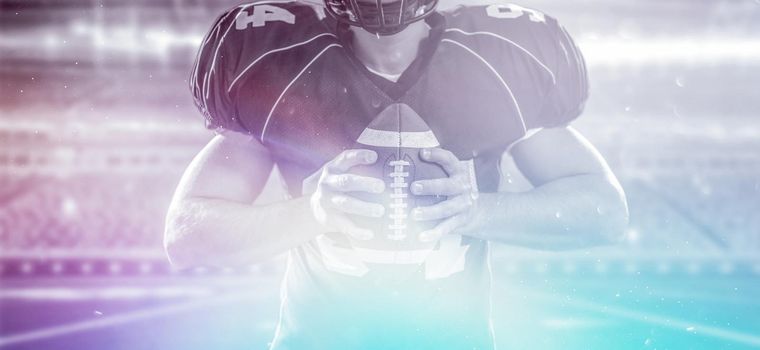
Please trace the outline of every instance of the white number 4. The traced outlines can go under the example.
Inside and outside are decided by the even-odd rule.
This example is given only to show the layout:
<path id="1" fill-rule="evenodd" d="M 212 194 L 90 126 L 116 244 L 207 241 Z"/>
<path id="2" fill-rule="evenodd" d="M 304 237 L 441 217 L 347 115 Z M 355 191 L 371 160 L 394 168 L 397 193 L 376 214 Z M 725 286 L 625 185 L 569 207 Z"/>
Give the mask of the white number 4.
<path id="1" fill-rule="evenodd" d="M 249 23 L 254 27 L 262 27 L 269 21 L 282 21 L 291 24 L 295 24 L 295 15 L 285 9 L 271 5 L 264 4 L 260 5 L 253 6 L 253 12 L 250 16 L 247 11 L 241 11 L 236 18 L 236 30 L 243 30 L 247 28 Z"/>
<path id="2" fill-rule="evenodd" d="M 529 19 L 534 22 L 545 22 L 545 17 L 543 13 L 530 9 L 525 8 L 512 4 L 494 4 L 487 7 L 486 10 L 488 15 L 495 18 L 508 19 L 515 19 L 523 16 L 528 13 Z"/>

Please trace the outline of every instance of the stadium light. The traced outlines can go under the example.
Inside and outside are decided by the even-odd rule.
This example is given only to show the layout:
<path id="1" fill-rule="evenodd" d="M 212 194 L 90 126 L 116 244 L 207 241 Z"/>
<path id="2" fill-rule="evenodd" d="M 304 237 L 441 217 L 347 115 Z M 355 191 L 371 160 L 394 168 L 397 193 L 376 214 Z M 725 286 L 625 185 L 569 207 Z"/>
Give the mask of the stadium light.
<path id="1" fill-rule="evenodd" d="M 704 38 L 686 37 L 639 38 L 631 39 L 616 37 L 599 37 L 592 35 L 588 35 L 579 40 L 578 44 L 584 54 L 589 66 L 610 66 L 633 65 L 670 64 L 684 63 L 689 64 L 712 64 L 742 61 L 748 63 L 760 63 L 760 39 L 754 38 L 720 37 L 708 37 Z"/>

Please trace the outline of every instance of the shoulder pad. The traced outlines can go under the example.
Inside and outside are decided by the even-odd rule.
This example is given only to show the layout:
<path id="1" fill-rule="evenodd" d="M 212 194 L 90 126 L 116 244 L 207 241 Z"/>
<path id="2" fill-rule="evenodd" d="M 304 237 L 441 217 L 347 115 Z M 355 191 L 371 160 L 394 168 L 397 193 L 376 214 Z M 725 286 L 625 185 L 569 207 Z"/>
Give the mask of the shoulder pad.
<path id="1" fill-rule="evenodd" d="M 321 8 L 293 1 L 259 1 L 238 6 L 220 15 L 202 42 L 190 79 L 190 87 L 196 104 L 205 117 L 209 128 L 221 128 L 244 132 L 249 132 L 236 116 L 231 98 L 235 86 L 263 71 L 286 70 L 298 65 L 280 61 L 275 65 L 265 61 L 274 57 L 273 53 L 309 40 L 334 38 L 333 34 L 327 32 L 325 25 L 320 21 L 325 16 Z M 304 56 L 296 54 L 300 47 L 296 47 L 289 56 L 295 59 Z"/>
<path id="2" fill-rule="evenodd" d="M 495 34 L 513 36 L 530 31 L 530 32 L 543 31 L 547 32 L 558 25 L 557 20 L 540 11 L 505 2 L 492 2 L 494 3 L 472 6 L 460 6 L 445 12 L 448 27 L 454 27 L 469 31 L 480 31 L 491 32 Z"/>
<path id="3" fill-rule="evenodd" d="M 585 65 L 582 55 L 572 39 L 556 19 L 539 11 L 504 2 L 494 2 L 490 4 L 474 6 L 462 6 L 443 13 L 447 18 L 446 31 L 450 38 L 466 46 L 492 62 L 495 69 L 507 77 L 509 70 L 536 71 L 528 76 L 542 77 L 534 82 L 544 90 L 541 114 L 524 116 L 526 128 L 550 127 L 569 123 L 580 114 L 588 94 L 588 86 Z M 516 59 L 521 59 L 525 64 L 516 64 Z M 513 57 L 504 61 L 503 57 Z"/>

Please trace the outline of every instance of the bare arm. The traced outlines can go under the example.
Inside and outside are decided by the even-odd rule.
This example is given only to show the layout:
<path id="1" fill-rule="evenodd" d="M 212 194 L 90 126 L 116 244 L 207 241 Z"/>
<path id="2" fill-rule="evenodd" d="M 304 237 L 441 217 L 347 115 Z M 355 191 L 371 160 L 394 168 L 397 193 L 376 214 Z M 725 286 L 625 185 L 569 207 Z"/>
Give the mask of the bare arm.
<path id="1" fill-rule="evenodd" d="M 237 266 L 263 261 L 304 243 L 318 235 L 329 232 L 342 232 L 360 239 L 371 239 L 371 232 L 356 227 L 346 218 L 345 213 L 368 216 L 382 216 L 384 207 L 352 198 L 345 193 L 354 191 L 383 192 L 383 181 L 345 173 L 354 165 L 375 163 L 377 157 L 374 152 L 361 150 L 347 150 L 329 162 L 315 175 L 316 183 L 312 192 L 305 196 L 264 205 L 252 204 L 261 192 L 273 168 L 273 162 L 266 148 L 254 138 L 240 133 L 227 132 L 215 137 L 195 158 L 185 172 L 176 191 L 167 215 L 164 242 L 167 253 L 172 263 L 180 268 L 198 265 L 225 266 Z"/>
<path id="2" fill-rule="evenodd" d="M 569 126 L 542 130 L 517 144 L 510 150 L 516 164 L 530 182 L 534 185 L 534 189 L 521 193 L 481 193 L 475 198 L 471 198 L 472 191 L 462 181 L 449 183 L 423 183 L 427 188 L 424 192 L 435 193 L 449 192 L 457 195 L 453 199 L 422 211 L 422 219 L 448 218 L 435 233 L 436 236 L 454 231 L 479 238 L 511 244 L 544 249 L 566 249 L 594 245 L 616 241 L 627 224 L 628 215 L 624 192 L 604 160 L 590 143 Z M 449 168 L 456 168 L 456 159 L 445 152 L 434 152 L 432 160 L 442 164 L 447 163 Z M 451 176 L 452 181 L 459 176 Z"/>
<path id="3" fill-rule="evenodd" d="M 322 232 L 322 226 L 317 224 L 310 213 L 308 198 L 301 198 L 264 205 L 252 205 L 261 192 L 273 168 L 273 163 L 267 150 L 254 138 L 236 132 L 226 132 L 211 140 L 196 156 L 183 175 L 170 206 L 166 220 L 164 244 L 168 255 L 174 265 L 182 268 L 197 265 L 234 266 L 257 262 L 267 259 L 305 242 Z"/>
<path id="4" fill-rule="evenodd" d="M 567 126 L 543 130 L 514 146 L 511 153 L 518 167 L 534 186 L 532 190 L 521 193 L 507 193 L 485 194 L 480 200 L 483 209 L 478 214 L 480 224 L 472 229 L 474 235 L 507 243 L 545 249 L 565 249 L 614 242 L 621 236 L 629 218 L 624 194 L 617 180 L 597 150 L 575 130 Z"/>

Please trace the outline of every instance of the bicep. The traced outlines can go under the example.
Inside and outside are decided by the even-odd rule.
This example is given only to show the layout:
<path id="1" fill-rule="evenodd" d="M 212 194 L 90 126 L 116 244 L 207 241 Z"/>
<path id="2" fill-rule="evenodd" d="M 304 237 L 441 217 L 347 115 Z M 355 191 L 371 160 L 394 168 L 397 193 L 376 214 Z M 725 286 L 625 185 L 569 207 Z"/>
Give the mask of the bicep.
<path id="1" fill-rule="evenodd" d="M 241 133 L 227 131 L 214 137 L 195 157 L 183 175 L 175 195 L 175 199 L 192 198 L 204 198 L 229 200 L 244 203 L 252 203 L 261 192 L 273 168 L 273 162 L 267 149 L 255 138 Z"/>
<path id="2" fill-rule="evenodd" d="M 515 144 L 510 150 L 516 165 L 523 174 L 535 187 L 563 177 L 591 174 L 609 174 L 610 170 L 605 161 L 593 145 L 571 126 L 542 129 L 530 137 Z"/>

